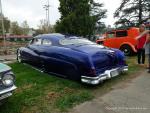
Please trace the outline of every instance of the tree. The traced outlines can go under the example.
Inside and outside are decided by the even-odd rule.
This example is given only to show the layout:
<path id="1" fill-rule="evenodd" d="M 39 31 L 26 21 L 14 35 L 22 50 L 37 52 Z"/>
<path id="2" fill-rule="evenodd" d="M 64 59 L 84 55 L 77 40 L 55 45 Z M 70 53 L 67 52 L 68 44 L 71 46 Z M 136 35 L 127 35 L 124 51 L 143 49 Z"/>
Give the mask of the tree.
<path id="1" fill-rule="evenodd" d="M 95 34 L 102 34 L 106 32 L 106 25 L 103 23 L 99 24 L 96 25 Z"/>
<path id="2" fill-rule="evenodd" d="M 134 26 L 136 26 L 143 23 L 144 22 L 146 22 L 150 17 L 150 0 L 122 0 L 120 7 L 115 11 L 114 16 L 115 17 L 116 17 L 120 19 L 115 23 L 118 24 L 122 24 L 122 26 L 125 22 L 125 25 Z"/>
<path id="3" fill-rule="evenodd" d="M 40 20 L 40 25 L 38 27 L 41 32 L 41 34 L 46 33 L 48 33 L 48 28 L 47 21 L 43 20 Z"/>
<path id="4" fill-rule="evenodd" d="M 55 32 L 54 27 L 52 25 L 48 25 L 46 20 L 40 20 L 40 25 L 38 25 L 38 29 L 34 30 L 37 32 L 33 35 L 43 34 L 47 33 L 51 33 Z"/>
<path id="5" fill-rule="evenodd" d="M 100 23 L 100 19 L 105 17 L 106 10 L 102 10 L 101 7 L 104 5 L 97 3 L 96 3 L 92 0 L 59 0 L 60 2 L 59 12 L 61 13 L 61 16 L 60 20 L 56 22 L 56 24 L 55 28 L 56 32 L 60 32 L 61 33 L 77 35 L 82 36 L 90 36 L 94 33 L 97 23 Z"/>
<path id="6" fill-rule="evenodd" d="M 30 30 L 29 26 L 27 22 L 28 21 L 23 21 L 22 26 L 21 24 L 22 30 L 24 35 L 28 35 Z"/>
<path id="7" fill-rule="evenodd" d="M 10 20 L 6 17 L 4 17 L 4 24 L 5 32 L 8 33 L 10 28 Z M 1 18 L 0 20 L 0 35 L 2 35 L 2 25 L 1 27 L 2 23 Z"/>
<path id="8" fill-rule="evenodd" d="M 18 22 L 12 22 L 11 24 L 10 31 L 11 29 L 11 34 L 16 35 L 22 35 L 23 34 L 23 30 L 22 29 L 18 24 Z"/>

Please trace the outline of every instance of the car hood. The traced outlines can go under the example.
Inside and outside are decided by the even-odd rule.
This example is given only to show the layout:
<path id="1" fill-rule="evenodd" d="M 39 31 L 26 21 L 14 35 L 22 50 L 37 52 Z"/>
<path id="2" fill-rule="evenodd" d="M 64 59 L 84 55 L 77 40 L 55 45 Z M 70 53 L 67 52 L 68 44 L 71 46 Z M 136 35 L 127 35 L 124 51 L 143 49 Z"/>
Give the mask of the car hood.
<path id="1" fill-rule="evenodd" d="M 74 50 L 86 53 L 90 55 L 93 55 L 99 53 L 106 53 L 104 54 L 109 53 L 116 52 L 111 49 L 107 48 L 104 47 L 104 46 L 93 44 L 95 45 L 85 45 L 73 46 L 69 48 L 72 48 Z"/>
<path id="2" fill-rule="evenodd" d="M 0 73 L 3 72 L 10 70 L 12 69 L 8 66 L 2 63 L 0 63 Z"/>

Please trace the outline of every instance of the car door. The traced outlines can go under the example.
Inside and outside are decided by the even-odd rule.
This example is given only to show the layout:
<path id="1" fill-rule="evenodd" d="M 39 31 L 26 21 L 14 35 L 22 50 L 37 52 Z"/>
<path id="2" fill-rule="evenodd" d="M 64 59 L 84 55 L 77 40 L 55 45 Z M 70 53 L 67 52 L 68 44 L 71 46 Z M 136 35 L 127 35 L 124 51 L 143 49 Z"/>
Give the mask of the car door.
<path id="1" fill-rule="evenodd" d="M 42 39 L 40 38 L 34 38 L 31 42 L 27 47 L 28 48 L 28 52 L 26 53 L 26 57 L 28 57 L 28 62 L 38 67 L 40 67 L 41 64 L 40 59 L 40 48 L 42 41 Z"/>
<path id="2" fill-rule="evenodd" d="M 106 46 L 112 48 L 116 48 L 115 38 L 116 39 L 115 31 L 112 32 L 108 32 L 106 35 L 106 38 L 104 42 L 104 46 Z"/>
<path id="3" fill-rule="evenodd" d="M 41 48 L 39 48 L 43 51 L 40 53 L 40 57 L 47 72 L 50 72 L 56 74 L 60 76 L 67 77 L 66 72 L 66 70 L 73 66 L 71 63 L 67 62 L 67 58 L 64 54 L 63 56 L 63 48 L 60 46 L 56 46 L 55 44 L 53 45 L 52 41 L 49 39 L 43 39 Z"/>
<path id="4" fill-rule="evenodd" d="M 115 41 L 116 45 L 116 48 L 120 49 L 121 45 L 126 42 L 128 42 L 128 34 L 127 30 L 119 30 L 121 31 L 116 31 L 116 37 Z"/>

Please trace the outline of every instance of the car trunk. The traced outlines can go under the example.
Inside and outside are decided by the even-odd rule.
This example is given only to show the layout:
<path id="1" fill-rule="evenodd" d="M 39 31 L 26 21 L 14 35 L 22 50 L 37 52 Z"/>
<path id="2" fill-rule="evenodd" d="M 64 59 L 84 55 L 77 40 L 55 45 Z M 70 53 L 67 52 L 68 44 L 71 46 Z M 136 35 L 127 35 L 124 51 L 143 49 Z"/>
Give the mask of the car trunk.
<path id="1" fill-rule="evenodd" d="M 117 57 L 116 57 L 114 52 L 106 53 L 102 52 L 104 53 L 97 53 L 92 56 L 92 60 L 96 70 L 96 74 L 98 74 L 102 73 L 106 70 L 112 69 L 112 68 L 116 67 L 117 63 L 118 65 L 118 61 Z"/>
<path id="2" fill-rule="evenodd" d="M 101 46 L 93 45 L 80 45 L 82 46 L 77 46 L 71 49 L 73 49 L 77 51 L 83 52 L 89 55 L 93 64 L 95 68 L 96 74 L 99 74 L 104 72 L 105 70 L 110 69 L 111 69 L 117 65 L 118 61 L 118 60 L 115 54 L 115 51 L 114 51 L 110 49 L 105 48 Z"/>

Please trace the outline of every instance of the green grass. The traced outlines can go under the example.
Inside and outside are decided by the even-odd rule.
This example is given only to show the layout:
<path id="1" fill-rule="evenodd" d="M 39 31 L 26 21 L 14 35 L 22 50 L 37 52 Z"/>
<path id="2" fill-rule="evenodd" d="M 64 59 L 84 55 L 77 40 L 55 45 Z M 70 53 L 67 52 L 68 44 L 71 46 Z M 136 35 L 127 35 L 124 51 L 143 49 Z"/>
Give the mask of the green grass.
<path id="1" fill-rule="evenodd" d="M 106 93 L 111 90 L 113 86 L 132 77 L 132 76 L 137 70 L 141 70 L 141 67 L 135 65 L 135 57 L 132 57 L 128 59 L 129 67 L 129 73 L 122 76 L 117 77 L 111 80 L 108 80 L 102 84 L 101 84 L 97 86 L 91 86 L 80 84 L 80 83 L 65 79 L 57 77 L 42 73 L 31 68 L 30 66 L 18 63 L 16 63 L 10 64 L 16 76 L 16 84 L 18 88 L 15 91 L 13 95 L 9 98 L 7 102 L 0 107 L 0 113 L 48 113 L 61 112 L 65 112 L 76 105 L 92 99 L 98 96 Z"/>
<path id="2" fill-rule="evenodd" d="M 2 106 L 1 105 L 0 112 L 1 113 L 27 113 L 34 112 L 38 111 L 38 113 L 47 113 L 47 111 L 52 112 L 54 109 L 54 111 L 58 110 L 58 111 L 62 110 L 65 111 L 66 109 L 71 107 L 76 104 L 92 99 L 92 95 L 89 91 L 88 92 L 84 86 L 76 82 L 57 77 L 42 73 L 33 69 L 29 66 L 22 64 L 16 63 L 10 64 L 11 68 L 12 66 L 13 71 L 16 75 L 16 80 L 17 90 L 15 91 L 13 96 L 9 98 L 8 102 Z"/>

